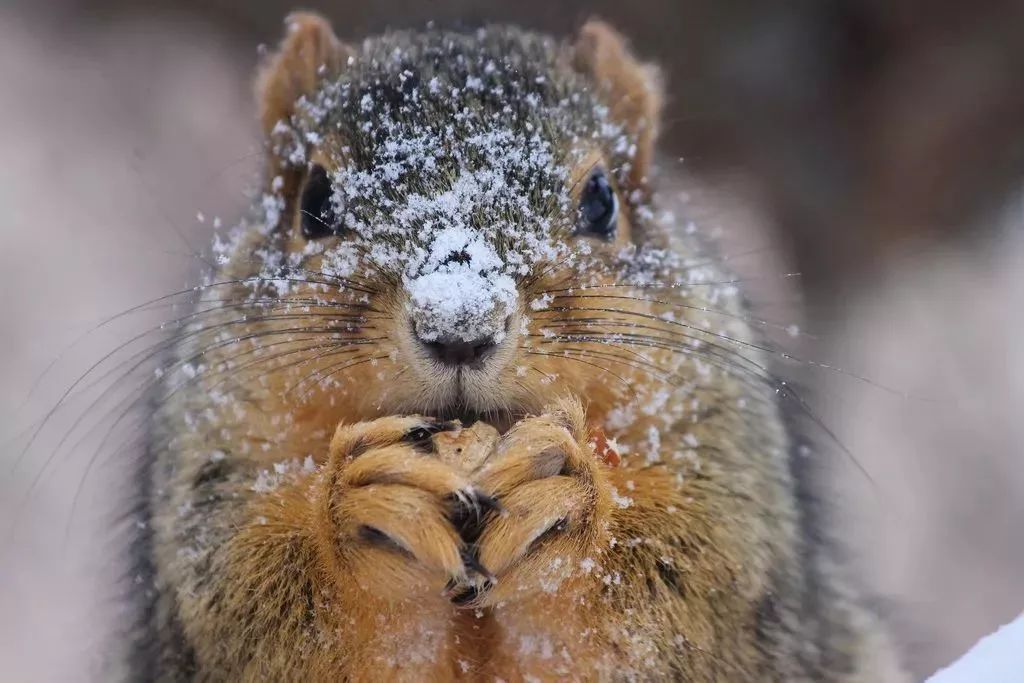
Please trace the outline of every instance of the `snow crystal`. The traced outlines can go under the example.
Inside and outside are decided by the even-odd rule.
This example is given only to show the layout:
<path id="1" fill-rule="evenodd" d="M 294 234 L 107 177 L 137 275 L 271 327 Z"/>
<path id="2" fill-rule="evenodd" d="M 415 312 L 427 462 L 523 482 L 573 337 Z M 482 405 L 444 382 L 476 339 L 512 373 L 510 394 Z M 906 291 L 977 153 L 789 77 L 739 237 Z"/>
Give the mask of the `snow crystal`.
<path id="1" fill-rule="evenodd" d="M 646 457 L 646 461 L 652 464 L 658 462 L 661 457 L 661 434 L 657 427 L 651 425 L 647 431 L 647 443 L 648 445 Z"/>
<path id="2" fill-rule="evenodd" d="M 546 309 L 550 304 L 554 298 L 554 295 L 550 293 L 545 293 L 531 301 L 530 306 L 531 310 L 536 311 L 540 311 Z"/>
<path id="3" fill-rule="evenodd" d="M 620 495 L 618 491 L 615 487 L 610 487 L 610 496 L 614 504 L 620 508 L 624 509 L 630 507 L 634 501 L 631 497 Z"/>
<path id="4" fill-rule="evenodd" d="M 259 472 L 256 480 L 250 489 L 258 493 L 267 493 L 275 490 L 283 483 L 296 481 L 300 476 L 310 474 L 316 470 L 316 466 L 312 456 L 307 455 L 302 462 L 294 458 L 290 460 L 274 463 L 271 470 L 264 469 Z"/>

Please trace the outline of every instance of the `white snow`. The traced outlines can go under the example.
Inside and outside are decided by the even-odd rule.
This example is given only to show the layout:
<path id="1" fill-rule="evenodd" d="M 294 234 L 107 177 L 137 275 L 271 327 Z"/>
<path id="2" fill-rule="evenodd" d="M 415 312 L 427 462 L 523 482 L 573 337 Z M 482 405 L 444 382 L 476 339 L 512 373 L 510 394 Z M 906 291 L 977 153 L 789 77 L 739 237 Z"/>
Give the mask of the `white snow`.
<path id="1" fill-rule="evenodd" d="M 1003 626 L 994 633 L 981 640 L 956 662 L 938 672 L 928 679 L 926 683 L 1018 683 L 1024 679 L 1024 612 L 1015 621 Z"/>
<path id="2" fill-rule="evenodd" d="M 260 470 L 256 480 L 250 489 L 258 493 L 268 493 L 277 489 L 282 483 L 296 481 L 300 476 L 310 474 L 316 470 L 316 465 L 312 457 L 308 455 L 301 462 L 295 458 L 273 464 L 273 471 L 265 469 Z"/>
<path id="3" fill-rule="evenodd" d="M 471 266 L 459 264 L 412 279 L 407 286 L 412 306 L 411 313 L 418 337 L 426 341 L 455 338 L 468 342 L 490 336 L 498 344 L 504 337 L 504 321 L 511 311 L 516 301 L 515 283 L 509 276 L 502 274 L 489 278 L 474 270 Z"/>
<path id="4" fill-rule="evenodd" d="M 478 234 L 463 228 L 449 227 L 439 231 L 434 237 L 421 267 L 426 272 L 406 280 L 406 288 L 410 296 L 411 316 L 419 337 L 426 341 L 435 341 L 441 338 L 453 338 L 468 342 L 489 336 L 499 343 L 505 336 L 504 322 L 514 308 L 517 296 L 515 282 L 509 275 L 501 272 L 502 262 L 494 248 Z M 460 261 L 449 261 L 453 254 L 459 257 Z"/>

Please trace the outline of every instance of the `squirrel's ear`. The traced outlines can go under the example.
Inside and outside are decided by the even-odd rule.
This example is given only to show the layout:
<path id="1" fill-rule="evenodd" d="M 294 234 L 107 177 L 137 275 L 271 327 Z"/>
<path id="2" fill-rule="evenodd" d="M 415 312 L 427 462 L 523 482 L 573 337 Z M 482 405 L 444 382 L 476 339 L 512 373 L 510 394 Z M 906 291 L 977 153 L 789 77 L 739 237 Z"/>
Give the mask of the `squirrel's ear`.
<path id="1" fill-rule="evenodd" d="M 643 185 L 650 165 L 662 106 L 662 79 L 657 66 L 642 63 L 633 55 L 624 37 L 604 21 L 591 19 L 582 26 L 573 49 L 575 68 L 591 77 L 605 93 L 612 117 L 626 127 L 627 131 L 636 138 L 637 144 L 631 176 L 637 186 Z"/>
<path id="2" fill-rule="evenodd" d="M 289 15 L 285 20 L 286 34 L 278 50 L 269 57 L 259 71 L 256 84 L 256 89 L 260 118 L 264 133 L 268 136 L 279 121 L 286 120 L 294 113 L 296 103 L 302 95 L 313 95 L 323 77 L 339 75 L 352 52 L 350 48 L 339 41 L 327 20 L 318 14 L 305 12 L 297 12 Z"/>

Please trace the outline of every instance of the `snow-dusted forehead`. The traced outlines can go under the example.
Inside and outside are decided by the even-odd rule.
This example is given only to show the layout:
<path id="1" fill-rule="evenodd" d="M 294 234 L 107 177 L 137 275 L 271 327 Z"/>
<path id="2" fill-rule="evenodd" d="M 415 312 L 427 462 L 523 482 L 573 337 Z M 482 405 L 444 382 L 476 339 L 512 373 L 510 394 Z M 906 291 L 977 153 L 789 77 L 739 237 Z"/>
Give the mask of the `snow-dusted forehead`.
<path id="1" fill-rule="evenodd" d="M 371 163 L 342 163 L 334 175 L 335 203 L 347 230 L 354 231 L 359 240 L 368 242 L 375 263 L 401 266 L 405 276 L 415 276 L 425 269 L 436 270 L 452 254 L 462 254 L 479 269 L 509 268 L 512 273 L 525 274 L 531 262 L 557 256 L 557 242 L 552 238 L 571 223 L 572 216 L 565 165 L 552 148 L 552 142 L 530 126 L 515 128 L 498 120 L 456 131 L 450 126 L 426 133 L 401 126 L 384 114 L 373 124 L 381 130 L 382 142 L 374 148 Z"/>
<path id="2" fill-rule="evenodd" d="M 565 257 L 577 218 L 570 185 L 571 170 L 596 147 L 604 152 L 613 172 L 626 166 L 631 144 L 583 79 L 569 67 L 567 48 L 546 38 L 504 29 L 483 30 L 470 34 L 396 34 L 366 42 L 341 75 L 300 108 L 299 133 L 332 160 L 335 214 L 341 218 L 347 238 L 326 259 L 329 266 L 344 268 L 363 262 L 394 274 L 409 294 L 410 307 L 421 307 L 421 334 L 426 338 L 495 334 L 516 300 L 515 283 L 539 264 Z"/>
<path id="3" fill-rule="evenodd" d="M 511 31 L 486 29 L 470 34 L 399 34 L 365 43 L 338 81 L 331 83 L 305 108 L 312 135 L 335 160 L 335 208 L 377 264 L 397 269 L 410 278 L 433 270 L 452 253 L 451 240 L 475 245 L 468 264 L 477 270 L 501 270 L 512 276 L 525 275 L 533 263 L 555 257 L 572 230 L 576 215 L 570 200 L 569 172 L 581 153 L 596 146 L 608 150 L 609 156 L 629 148 L 619 127 L 607 122 L 607 109 L 596 101 L 582 78 L 568 67 L 564 47 L 544 38 Z M 484 252 L 498 264 L 480 262 Z"/>

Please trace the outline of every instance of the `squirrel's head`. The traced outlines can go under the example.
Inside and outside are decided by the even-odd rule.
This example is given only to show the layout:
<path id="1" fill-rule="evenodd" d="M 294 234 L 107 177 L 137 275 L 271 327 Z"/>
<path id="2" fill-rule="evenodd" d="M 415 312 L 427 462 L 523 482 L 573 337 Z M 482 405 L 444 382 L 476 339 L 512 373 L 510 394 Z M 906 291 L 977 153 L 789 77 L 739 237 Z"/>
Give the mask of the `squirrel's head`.
<path id="1" fill-rule="evenodd" d="M 339 41 L 323 18 L 303 13 L 288 18 L 288 35 L 263 68 L 258 83 L 262 123 L 270 147 L 265 230 L 274 255 L 262 254 L 263 261 L 302 277 L 282 278 L 296 305 L 336 311 L 345 345 L 349 356 L 326 354 L 334 371 L 320 373 L 324 392 L 344 390 L 368 412 L 396 411 L 499 416 L 534 410 L 569 389 L 593 401 L 620 391 L 598 367 L 621 377 L 603 344 L 593 349 L 594 319 L 615 317 L 572 302 L 586 287 L 613 284 L 636 263 L 636 247 L 644 232 L 643 210 L 660 100 L 656 70 L 635 60 L 618 34 L 602 22 L 588 22 L 572 44 L 500 26 L 469 32 L 390 33 L 350 47 Z"/>

